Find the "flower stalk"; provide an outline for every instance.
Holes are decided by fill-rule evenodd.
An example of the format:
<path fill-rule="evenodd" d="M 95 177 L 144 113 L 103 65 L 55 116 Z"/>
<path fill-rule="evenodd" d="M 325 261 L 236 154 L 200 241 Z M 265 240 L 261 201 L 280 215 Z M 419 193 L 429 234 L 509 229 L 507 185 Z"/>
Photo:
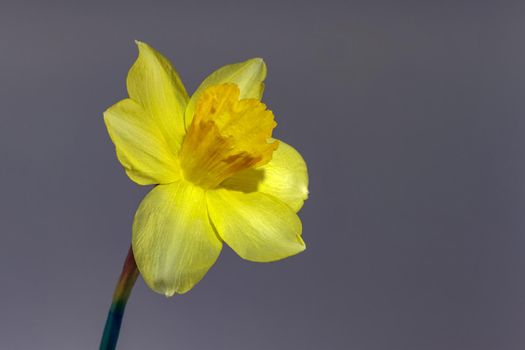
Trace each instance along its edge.
<path fill-rule="evenodd" d="M 113 295 L 112 302 L 107 318 L 100 346 L 100 350 L 115 350 L 118 339 L 126 304 L 139 274 L 131 246 L 127 256 L 118 282 Z"/>

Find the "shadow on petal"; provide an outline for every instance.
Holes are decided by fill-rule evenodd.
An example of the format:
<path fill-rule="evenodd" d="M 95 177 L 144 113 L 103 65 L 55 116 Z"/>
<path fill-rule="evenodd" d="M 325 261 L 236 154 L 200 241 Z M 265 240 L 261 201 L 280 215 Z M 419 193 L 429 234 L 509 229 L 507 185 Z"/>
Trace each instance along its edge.
<path fill-rule="evenodd" d="M 264 181 L 265 177 L 266 170 L 262 168 L 250 168 L 242 171 L 236 174 L 222 182 L 219 187 L 230 190 L 243 192 L 246 193 L 250 193 L 259 191 L 260 184 Z"/>

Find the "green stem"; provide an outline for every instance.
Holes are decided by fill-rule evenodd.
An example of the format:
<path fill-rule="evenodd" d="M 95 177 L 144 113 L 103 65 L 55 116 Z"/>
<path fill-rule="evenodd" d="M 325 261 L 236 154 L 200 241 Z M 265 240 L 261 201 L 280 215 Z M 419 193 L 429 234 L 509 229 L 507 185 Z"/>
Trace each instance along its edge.
<path fill-rule="evenodd" d="M 117 285 L 114 292 L 111 306 L 107 318 L 100 346 L 100 350 L 115 350 L 125 309 L 128 298 L 139 274 L 133 254 L 132 249 L 130 248 L 127 256 Z"/>

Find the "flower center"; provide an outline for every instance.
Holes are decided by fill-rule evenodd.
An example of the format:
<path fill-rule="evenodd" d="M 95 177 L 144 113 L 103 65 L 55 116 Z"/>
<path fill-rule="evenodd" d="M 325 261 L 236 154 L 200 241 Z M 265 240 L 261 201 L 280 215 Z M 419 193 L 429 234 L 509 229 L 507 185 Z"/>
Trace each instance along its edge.
<path fill-rule="evenodd" d="M 189 181 L 205 188 L 213 188 L 219 185 L 225 179 L 242 170 L 266 164 L 271 160 L 273 152 L 278 146 L 278 141 L 269 142 L 276 123 L 272 112 L 266 109 L 264 104 L 255 99 L 239 99 L 240 95 L 239 88 L 234 84 L 223 84 L 207 88 L 201 95 L 196 104 L 194 116 L 191 124 L 188 129 L 179 154 L 180 162 L 184 177 Z"/>

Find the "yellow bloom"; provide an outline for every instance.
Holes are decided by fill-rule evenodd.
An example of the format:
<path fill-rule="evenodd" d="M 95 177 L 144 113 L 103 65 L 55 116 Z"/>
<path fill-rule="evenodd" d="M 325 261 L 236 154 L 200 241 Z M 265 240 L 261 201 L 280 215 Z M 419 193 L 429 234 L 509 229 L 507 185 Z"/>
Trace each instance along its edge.
<path fill-rule="evenodd" d="M 166 58 L 145 43 L 137 42 L 139 54 L 127 77 L 128 98 L 117 103 L 104 112 L 104 119 L 110 136 L 116 148 L 117 156 L 131 180 L 141 185 L 156 185 L 140 204 L 133 223 L 132 247 L 138 268 L 147 284 L 155 291 L 170 296 L 176 293 L 185 293 L 200 281 L 219 256 L 224 241 L 240 256 L 250 261 L 263 262 L 275 261 L 304 251 L 301 222 L 296 214 L 307 197 L 308 174 L 304 160 L 295 149 L 283 142 L 270 138 L 275 124 L 273 113 L 261 102 L 267 68 L 262 59 L 257 58 L 220 68 L 205 79 L 190 98 L 177 73 Z"/>

